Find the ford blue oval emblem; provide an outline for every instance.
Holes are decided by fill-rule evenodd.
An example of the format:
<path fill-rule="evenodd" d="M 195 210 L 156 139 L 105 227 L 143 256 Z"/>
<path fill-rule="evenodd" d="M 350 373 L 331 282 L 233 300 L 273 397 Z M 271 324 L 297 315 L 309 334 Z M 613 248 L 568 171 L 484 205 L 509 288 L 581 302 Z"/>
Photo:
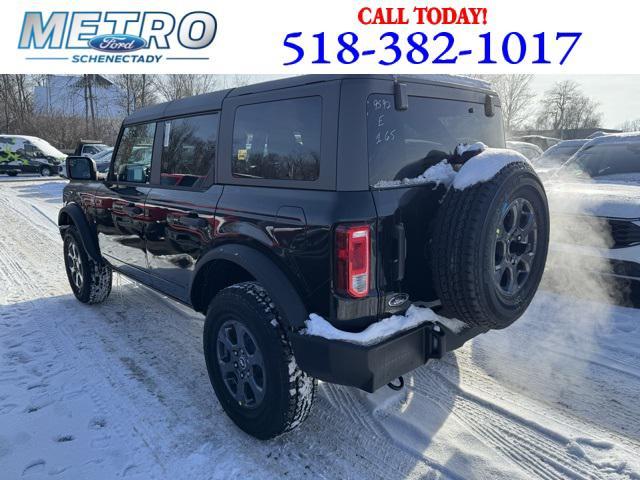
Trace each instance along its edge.
<path fill-rule="evenodd" d="M 406 303 L 409 299 L 410 298 L 408 294 L 404 293 L 400 293 L 392 296 L 387 302 L 390 307 L 399 307 Z"/>
<path fill-rule="evenodd" d="M 137 36 L 125 34 L 108 34 L 104 35 L 100 35 L 93 38 L 89 41 L 89 44 L 93 49 L 105 52 L 111 52 L 115 53 L 135 51 L 144 48 L 146 45 L 146 41 L 142 38 Z"/>

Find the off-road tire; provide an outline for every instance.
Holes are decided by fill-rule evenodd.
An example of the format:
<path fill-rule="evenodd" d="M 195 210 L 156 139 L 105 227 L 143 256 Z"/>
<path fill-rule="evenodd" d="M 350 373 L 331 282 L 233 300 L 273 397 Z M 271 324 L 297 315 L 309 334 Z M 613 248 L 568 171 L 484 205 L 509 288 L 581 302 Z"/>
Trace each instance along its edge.
<path fill-rule="evenodd" d="M 83 303 L 92 304 L 100 303 L 107 299 L 111 291 L 112 285 L 112 269 L 107 263 L 103 262 L 98 263 L 90 259 L 83 246 L 80 235 L 74 225 L 67 228 L 64 237 L 64 252 L 65 268 L 71 288 L 76 298 Z M 76 247 L 83 270 L 83 280 L 80 288 L 76 285 L 72 276 L 69 252 L 73 243 Z"/>
<path fill-rule="evenodd" d="M 546 195 L 542 184 L 530 165 L 524 162 L 515 162 L 506 166 L 491 180 L 474 185 L 462 190 L 450 189 L 445 196 L 434 223 L 430 247 L 433 283 L 442 305 L 441 315 L 460 320 L 471 326 L 495 329 L 507 327 L 523 314 L 537 291 L 545 267 L 549 237 L 549 213 Z M 533 208 L 537 225 L 537 243 L 529 275 L 519 291 L 511 297 L 506 297 L 494 283 L 497 228 L 507 207 L 514 200 L 521 198 L 527 200 Z"/>
<path fill-rule="evenodd" d="M 297 366 L 290 343 L 282 326 L 281 318 L 265 289 L 256 282 L 246 282 L 227 287 L 217 294 L 210 304 L 206 316 L 203 339 L 205 358 L 210 379 L 214 390 L 224 410 L 237 426 L 247 433 L 259 439 L 270 439 L 299 426 L 309 414 L 315 397 L 316 380 L 306 374 Z M 265 389 L 263 401 L 253 408 L 239 405 L 224 382 L 217 354 L 218 333 L 223 324 L 230 319 L 241 324 L 253 335 L 261 351 L 265 367 Z"/>

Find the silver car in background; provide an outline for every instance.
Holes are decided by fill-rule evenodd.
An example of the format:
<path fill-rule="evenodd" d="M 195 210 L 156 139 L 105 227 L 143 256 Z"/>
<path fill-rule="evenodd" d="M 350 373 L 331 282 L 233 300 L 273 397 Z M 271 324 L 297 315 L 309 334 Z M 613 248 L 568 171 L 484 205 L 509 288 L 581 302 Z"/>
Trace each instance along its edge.
<path fill-rule="evenodd" d="M 526 142 L 516 141 L 506 141 L 506 147 L 510 149 L 514 150 L 520 153 L 524 156 L 531 161 L 537 159 L 543 154 L 543 150 L 538 146 L 534 144 Z"/>

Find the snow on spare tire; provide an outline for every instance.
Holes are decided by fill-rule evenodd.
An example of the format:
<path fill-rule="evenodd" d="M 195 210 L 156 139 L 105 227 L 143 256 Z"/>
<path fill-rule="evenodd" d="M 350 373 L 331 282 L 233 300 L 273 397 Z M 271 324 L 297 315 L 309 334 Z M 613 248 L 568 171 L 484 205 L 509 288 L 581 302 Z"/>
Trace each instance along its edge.
<path fill-rule="evenodd" d="M 482 143 L 469 146 L 458 146 L 455 157 L 465 162 L 457 173 L 449 164 L 450 174 L 443 180 L 449 187 L 436 216 L 430 246 L 433 281 L 442 305 L 441 315 L 460 320 L 470 326 L 493 328 L 504 328 L 521 316 L 529 305 L 539 285 L 546 261 L 549 233 L 549 215 L 546 195 L 541 182 L 525 157 L 515 151 L 488 148 Z"/>

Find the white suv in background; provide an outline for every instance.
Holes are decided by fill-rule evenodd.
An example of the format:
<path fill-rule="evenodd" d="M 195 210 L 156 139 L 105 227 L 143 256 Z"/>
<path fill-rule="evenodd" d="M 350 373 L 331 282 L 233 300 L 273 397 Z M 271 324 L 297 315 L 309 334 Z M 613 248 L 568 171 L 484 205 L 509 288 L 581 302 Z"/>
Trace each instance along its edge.
<path fill-rule="evenodd" d="M 564 255 L 580 255 L 580 265 L 598 272 L 634 283 L 640 281 L 640 131 L 635 133 L 607 135 L 588 141 L 571 157 L 545 185 L 549 196 L 549 202 L 555 227 L 551 231 L 550 257 L 555 257 L 560 264 Z"/>

